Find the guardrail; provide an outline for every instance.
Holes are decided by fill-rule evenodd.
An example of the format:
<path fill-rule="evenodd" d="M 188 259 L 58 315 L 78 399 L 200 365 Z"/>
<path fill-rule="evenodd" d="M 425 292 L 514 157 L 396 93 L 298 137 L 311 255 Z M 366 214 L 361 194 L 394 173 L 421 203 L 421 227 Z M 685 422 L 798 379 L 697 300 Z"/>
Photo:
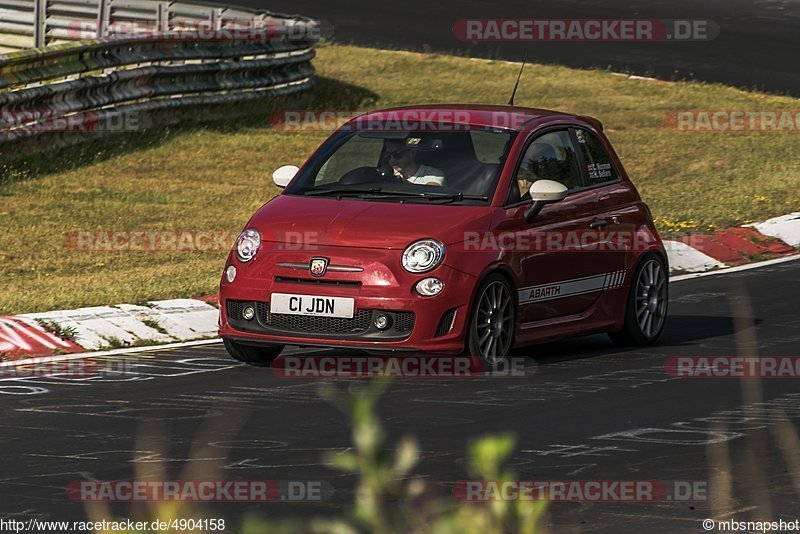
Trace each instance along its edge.
<path fill-rule="evenodd" d="M 284 15 L 276 15 L 266 11 L 235 7 L 223 7 L 199 3 L 150 0 L 0 0 L 0 53 L 19 49 L 38 48 L 54 44 L 85 39 L 98 39 L 115 35 L 119 31 L 127 31 L 132 24 L 144 25 L 166 31 L 175 31 L 187 25 L 206 25 L 213 29 L 217 29 L 256 22 L 266 25 L 293 20 L 302 21 L 303 17 L 291 17 Z"/>
<path fill-rule="evenodd" d="M 42 5 L 46 18 L 39 15 L 2 19 L 0 32 L 26 27 L 30 20 L 39 25 L 32 30 L 34 40 L 48 42 L 60 37 L 95 37 L 0 55 L 0 148 L 28 139 L 47 137 L 47 147 L 52 148 L 119 131 L 138 130 L 153 124 L 175 122 L 186 108 L 205 109 L 216 104 L 240 102 L 272 95 L 283 95 L 307 89 L 313 84 L 313 47 L 319 39 L 319 23 L 302 17 L 171 2 L 95 0 L 44 2 L 40 0 L 0 0 L 0 15 L 11 6 Z M 53 15 L 57 12 L 75 15 L 74 23 Z M 96 14 L 95 20 L 86 18 L 91 12 Z"/>

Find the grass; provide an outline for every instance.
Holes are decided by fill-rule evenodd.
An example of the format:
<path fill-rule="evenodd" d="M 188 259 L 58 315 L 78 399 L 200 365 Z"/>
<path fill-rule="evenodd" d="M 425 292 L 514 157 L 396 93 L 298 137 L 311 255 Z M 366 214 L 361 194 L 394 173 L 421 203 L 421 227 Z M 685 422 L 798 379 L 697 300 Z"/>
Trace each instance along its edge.
<path fill-rule="evenodd" d="M 133 342 L 126 341 L 112 336 L 100 336 L 106 341 L 106 345 L 99 350 L 112 350 L 126 348 L 142 347 L 159 345 L 163 343 L 159 340 L 145 339 L 139 339 Z"/>
<path fill-rule="evenodd" d="M 342 46 L 324 46 L 315 61 L 320 79 L 312 93 L 251 105 L 245 118 L 226 118 L 205 127 L 196 123 L 103 140 L 53 154 L 37 155 L 3 165 L 0 181 L 0 281 L 0 313 L 16 313 L 207 294 L 215 291 L 227 252 L 82 252 L 65 247 L 65 233 L 84 230 L 195 230 L 239 231 L 255 209 L 278 192 L 270 180 L 271 171 L 286 163 L 300 164 L 329 133 L 322 131 L 287 133 L 269 127 L 270 115 L 277 109 L 335 109 L 343 111 L 432 102 L 505 103 L 518 71 L 518 65 L 437 55 L 373 50 Z M 663 231 L 672 233 L 725 228 L 795 211 L 800 203 L 800 136 L 795 133 L 690 133 L 671 131 L 663 125 L 666 113 L 677 110 L 800 110 L 799 100 L 700 83 L 662 83 L 630 79 L 603 71 L 580 71 L 557 66 L 528 65 L 515 101 L 519 104 L 592 115 L 602 120 L 609 136 Z"/>
<path fill-rule="evenodd" d="M 55 321 L 47 320 L 38 320 L 39 324 L 49 332 L 63 339 L 67 340 L 74 341 L 77 335 L 77 331 L 74 327 L 62 325 Z"/>
<path fill-rule="evenodd" d="M 142 323 L 146 326 L 160 333 L 165 335 L 169 335 L 168 331 L 156 320 L 152 318 L 142 318 Z"/>

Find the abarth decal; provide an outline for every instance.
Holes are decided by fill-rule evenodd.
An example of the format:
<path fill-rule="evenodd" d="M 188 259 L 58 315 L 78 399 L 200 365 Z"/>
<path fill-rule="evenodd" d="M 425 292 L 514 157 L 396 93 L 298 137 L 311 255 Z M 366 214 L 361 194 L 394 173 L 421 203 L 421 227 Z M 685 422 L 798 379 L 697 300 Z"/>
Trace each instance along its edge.
<path fill-rule="evenodd" d="M 518 291 L 518 300 L 520 305 L 572 296 L 621 287 L 624 281 L 625 271 L 621 270 L 613 272 L 582 278 L 523 288 Z"/>

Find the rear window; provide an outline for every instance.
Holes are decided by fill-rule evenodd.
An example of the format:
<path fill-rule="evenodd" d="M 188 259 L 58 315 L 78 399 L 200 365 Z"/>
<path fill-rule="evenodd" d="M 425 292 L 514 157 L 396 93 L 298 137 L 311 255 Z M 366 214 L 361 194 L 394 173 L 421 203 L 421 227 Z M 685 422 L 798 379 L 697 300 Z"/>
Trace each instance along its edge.
<path fill-rule="evenodd" d="M 575 133 L 586 164 L 589 185 L 599 184 L 605 182 L 617 180 L 618 176 L 611 161 L 610 157 L 601 143 L 594 134 L 586 130 L 576 128 Z"/>

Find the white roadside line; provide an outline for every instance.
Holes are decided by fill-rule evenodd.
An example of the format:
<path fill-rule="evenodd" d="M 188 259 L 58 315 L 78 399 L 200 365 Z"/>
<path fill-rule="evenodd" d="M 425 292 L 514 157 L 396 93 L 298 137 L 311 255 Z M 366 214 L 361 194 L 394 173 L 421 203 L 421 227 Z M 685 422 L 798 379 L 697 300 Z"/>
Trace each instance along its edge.
<path fill-rule="evenodd" d="M 205 345 L 219 344 L 222 340 L 218 338 L 140 347 L 134 347 L 95 352 L 88 352 L 55 356 L 37 357 L 21 360 L 16 360 L 0 362 L 0 368 L 64 361 L 75 360 L 104 356 L 131 354 Z M 783 263 L 800 259 L 800 254 L 740 266 L 699 273 L 693 273 L 671 277 L 669 282 L 676 282 L 689 279 L 733 273 Z"/>

